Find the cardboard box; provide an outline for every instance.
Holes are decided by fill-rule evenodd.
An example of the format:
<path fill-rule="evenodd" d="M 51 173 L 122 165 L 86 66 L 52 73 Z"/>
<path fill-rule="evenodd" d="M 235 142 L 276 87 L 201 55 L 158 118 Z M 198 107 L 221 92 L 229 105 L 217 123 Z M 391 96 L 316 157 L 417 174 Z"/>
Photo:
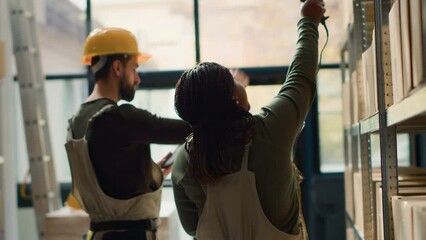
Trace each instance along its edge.
<path fill-rule="evenodd" d="M 377 239 L 383 239 L 384 234 L 383 219 L 383 214 L 382 193 L 382 187 L 381 182 L 377 182 L 376 185 L 376 212 L 377 232 L 376 230 Z M 426 195 L 426 187 L 416 186 L 407 186 L 405 187 L 400 187 L 399 190 L 399 195 L 397 196 L 415 196 Z M 393 212 L 388 213 L 393 215 Z"/>
<path fill-rule="evenodd" d="M 350 95 L 352 101 L 351 102 L 351 107 L 352 111 L 351 118 L 351 124 L 356 123 L 360 120 L 359 117 L 358 112 L 359 114 L 358 105 L 358 97 L 357 78 L 357 71 L 353 71 L 351 74 L 350 84 L 350 88 L 351 92 Z"/>
<path fill-rule="evenodd" d="M 376 112 L 375 109 L 375 93 L 373 93 L 377 90 L 374 88 L 374 80 L 375 82 L 376 78 L 374 75 L 374 71 L 373 67 L 375 64 L 375 62 L 373 58 L 373 48 L 370 44 L 370 46 L 362 55 L 363 68 L 364 88 L 366 93 L 365 96 L 366 108 L 366 112 L 367 116 L 371 116 L 372 115 Z"/>
<path fill-rule="evenodd" d="M 426 234 L 426 207 L 424 206 L 413 206 L 413 239 L 416 240 L 422 240 L 425 238 Z"/>
<path fill-rule="evenodd" d="M 90 221 L 88 215 L 82 210 L 75 210 L 69 207 L 65 207 L 56 211 L 46 214 L 45 223 L 45 234 L 46 240 L 61 239 L 65 240 L 78 239 L 82 239 L 83 234 L 87 233 L 90 225 Z"/>
<path fill-rule="evenodd" d="M 413 86 L 414 88 L 424 81 L 423 51 L 424 43 L 422 28 L 423 28 L 422 15 L 422 0 L 411 0 L 410 3 L 411 40 L 411 45 L 413 50 L 412 53 L 412 60 Z"/>
<path fill-rule="evenodd" d="M 343 115 L 343 124 L 345 128 L 350 128 L 352 123 L 351 120 L 351 116 L 350 97 L 350 83 L 351 82 L 347 81 L 342 84 L 342 89 L 343 109 L 342 107 Z"/>
<path fill-rule="evenodd" d="M 354 194 L 355 192 L 354 196 L 354 213 L 355 211 L 354 218 L 354 223 L 357 228 L 362 235 L 364 235 L 364 210 L 363 205 L 364 201 L 363 198 L 364 194 L 362 186 L 362 177 L 361 172 L 354 172 L 353 175 L 353 180 Z"/>
<path fill-rule="evenodd" d="M 344 174 L 345 197 L 345 208 L 347 213 L 353 221 L 354 217 L 354 199 L 353 180 L 353 171 L 351 167 L 345 167 Z"/>
<path fill-rule="evenodd" d="M 45 223 L 45 240 L 71 240 L 82 239 L 83 234 L 87 233 L 90 225 L 90 220 L 87 213 L 82 210 L 76 210 L 66 206 L 56 211 L 46 214 Z M 160 240 L 179 239 L 179 228 L 180 224 L 174 202 L 162 202 L 160 213 L 159 225 L 157 232 L 157 239 Z"/>
<path fill-rule="evenodd" d="M 411 58 L 412 54 L 411 37 L 410 12 L 410 0 L 399 0 L 400 6 L 400 10 L 401 32 L 402 54 L 404 83 L 404 96 L 408 96 L 408 93 L 412 90 L 413 86 L 412 79 L 412 63 Z"/>
<path fill-rule="evenodd" d="M 366 82 L 365 84 L 366 79 L 364 78 L 363 67 L 363 63 L 361 58 L 357 63 L 357 68 L 356 70 L 357 74 L 356 78 L 357 82 L 356 84 L 358 88 L 357 92 L 358 96 L 357 95 L 358 103 L 358 120 L 360 120 L 364 119 L 368 117 L 367 110 L 367 105 L 366 98 L 367 92 L 365 88 Z"/>
<path fill-rule="evenodd" d="M 404 85 L 403 66 L 402 55 L 401 34 L 400 11 L 399 4 L 399 0 L 396 0 L 393 5 L 389 13 L 389 24 L 390 40 L 391 56 L 392 76 L 393 96 L 393 100 L 394 104 L 400 102 L 404 97 Z"/>
<path fill-rule="evenodd" d="M 370 111 L 374 113 L 378 112 L 378 106 L 377 87 L 377 68 L 375 58 L 376 60 L 376 44 L 375 35 L 375 31 L 373 28 L 372 35 L 372 39 L 371 48 L 373 63 L 373 80 L 371 84 L 372 84 L 373 92 L 374 96 L 373 97 L 374 101 L 374 105 L 368 106 L 372 109 Z"/>
<path fill-rule="evenodd" d="M 426 195 L 421 196 L 396 196 L 392 197 L 392 202 L 394 222 L 395 238 L 397 240 L 414 240 L 414 230 L 413 226 L 414 222 L 414 218 L 413 207 L 416 206 L 422 207 L 426 207 Z"/>
<path fill-rule="evenodd" d="M 383 216 L 381 188 L 381 169 L 377 167 L 372 169 L 372 185 L 374 189 L 372 190 L 373 208 L 373 218 L 375 219 L 374 232 L 375 230 L 376 239 L 383 239 Z M 426 188 L 426 168 L 410 167 L 398 167 L 398 184 L 400 188 L 419 187 Z M 407 190 L 402 190 L 403 193 Z"/>

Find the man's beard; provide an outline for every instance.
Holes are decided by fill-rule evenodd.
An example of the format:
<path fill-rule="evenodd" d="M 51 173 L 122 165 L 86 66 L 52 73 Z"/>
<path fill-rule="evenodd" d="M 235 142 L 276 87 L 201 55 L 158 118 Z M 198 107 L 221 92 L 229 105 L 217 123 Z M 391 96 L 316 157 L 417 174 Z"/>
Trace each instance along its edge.
<path fill-rule="evenodd" d="M 135 91 L 134 87 L 126 82 L 127 75 L 124 75 L 122 79 L 121 78 L 120 87 L 120 93 L 121 99 L 128 101 L 132 101 L 134 99 Z"/>

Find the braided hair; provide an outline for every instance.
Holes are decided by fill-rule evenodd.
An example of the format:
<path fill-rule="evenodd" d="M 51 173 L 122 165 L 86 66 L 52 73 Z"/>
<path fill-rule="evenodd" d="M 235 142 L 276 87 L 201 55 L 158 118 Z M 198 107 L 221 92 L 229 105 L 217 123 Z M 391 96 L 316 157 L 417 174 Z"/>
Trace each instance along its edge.
<path fill-rule="evenodd" d="M 251 114 L 239 106 L 233 98 L 234 79 L 228 69 L 216 63 L 210 62 L 199 63 L 196 67 L 183 73 L 176 85 L 175 100 L 175 109 L 178 115 L 184 120 L 191 124 L 193 131 L 192 141 L 188 143 L 188 149 L 190 158 L 188 171 L 191 177 L 200 182 L 206 184 L 211 182 L 220 176 L 228 174 L 234 171 L 232 167 L 232 161 L 229 156 L 228 152 L 229 146 L 242 146 L 250 141 L 254 119 Z"/>

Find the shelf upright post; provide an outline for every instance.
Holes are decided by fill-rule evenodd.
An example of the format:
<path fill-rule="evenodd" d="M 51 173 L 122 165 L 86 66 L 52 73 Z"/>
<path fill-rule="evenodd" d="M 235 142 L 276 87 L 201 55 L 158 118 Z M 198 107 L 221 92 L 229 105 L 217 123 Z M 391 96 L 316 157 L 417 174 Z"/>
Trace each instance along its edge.
<path fill-rule="evenodd" d="M 380 148 L 381 163 L 382 185 L 383 217 L 384 235 L 384 239 L 394 239 L 391 197 L 398 194 L 398 183 L 397 179 L 398 173 L 396 147 L 396 126 L 387 127 L 387 116 L 386 110 L 392 103 L 391 59 L 390 54 L 389 20 L 388 15 L 392 4 L 390 0 L 375 0 L 375 17 L 376 57 L 378 94 L 379 122 Z"/>
<path fill-rule="evenodd" d="M 360 133 L 361 163 L 362 193 L 363 191 L 363 202 L 364 236 L 364 240 L 373 240 L 375 235 L 374 229 L 375 221 L 373 209 L 373 202 L 372 193 L 373 189 L 372 182 L 371 152 L 371 148 L 370 133 L 364 134 Z"/>
<path fill-rule="evenodd" d="M 359 61 L 361 60 L 362 54 L 362 11 L 361 0 L 354 0 L 353 3 L 354 16 L 353 37 L 353 43 L 351 51 L 352 58 L 351 65 L 351 71 L 356 71 L 356 78 L 357 78 L 363 75 L 359 73 Z M 359 131 L 355 128 L 359 128 L 358 124 L 355 124 L 351 130 L 352 134 L 351 142 L 352 156 L 352 160 L 353 172 L 357 172 L 360 166 L 359 157 L 360 150 L 359 147 Z M 356 123 L 359 121 L 359 114 L 355 117 L 355 112 L 351 108 L 352 119 Z M 352 96 L 353 92 L 351 90 L 351 99 L 355 99 L 353 95 Z M 350 80 L 358 82 L 358 79 L 352 79 Z M 351 104 L 353 107 L 353 104 L 359 105 L 357 102 Z"/>

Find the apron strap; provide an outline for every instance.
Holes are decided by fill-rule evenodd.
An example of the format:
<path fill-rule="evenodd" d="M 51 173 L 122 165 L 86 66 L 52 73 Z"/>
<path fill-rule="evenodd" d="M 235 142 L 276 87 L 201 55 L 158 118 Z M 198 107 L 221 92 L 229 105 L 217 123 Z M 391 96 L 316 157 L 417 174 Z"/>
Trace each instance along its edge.
<path fill-rule="evenodd" d="M 73 139 L 72 128 L 72 122 L 74 118 L 74 116 L 68 120 L 67 136 L 67 139 L 66 140 L 68 141 L 72 139 Z"/>
<path fill-rule="evenodd" d="M 94 118 L 100 115 L 106 111 L 107 110 L 116 105 L 113 104 L 108 104 L 104 106 L 89 119 L 87 125 L 86 131 Z M 68 120 L 67 137 L 67 141 L 68 141 L 75 138 L 73 138 L 72 129 L 72 124 L 75 116 L 74 116 Z M 84 139 L 85 137 L 86 133 L 83 137 Z"/>
<path fill-rule="evenodd" d="M 242 160 L 241 167 L 241 171 L 247 171 L 248 169 L 248 157 L 251 144 L 251 141 L 244 146 L 244 150 Z"/>
<path fill-rule="evenodd" d="M 97 112 L 88 120 L 89 123 L 95 118 L 103 113 L 112 107 L 116 106 L 113 104 L 108 104 L 104 106 Z"/>
<path fill-rule="evenodd" d="M 108 104 L 104 106 L 98 111 L 88 120 L 85 133 L 83 138 L 86 138 L 87 131 L 91 126 L 93 122 L 94 119 L 98 116 L 102 114 L 106 111 L 115 106 L 114 104 Z"/>

